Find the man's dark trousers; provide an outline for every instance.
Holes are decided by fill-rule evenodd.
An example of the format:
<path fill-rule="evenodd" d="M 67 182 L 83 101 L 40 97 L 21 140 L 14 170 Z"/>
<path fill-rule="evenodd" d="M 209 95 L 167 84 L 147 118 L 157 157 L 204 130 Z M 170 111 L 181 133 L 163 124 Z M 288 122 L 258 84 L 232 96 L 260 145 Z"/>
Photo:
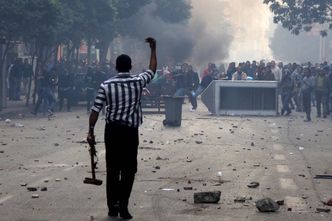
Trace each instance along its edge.
<path fill-rule="evenodd" d="M 308 92 L 303 92 L 303 108 L 306 114 L 307 120 L 311 121 L 311 93 L 310 91 Z"/>
<path fill-rule="evenodd" d="M 70 89 L 64 89 L 66 90 L 60 89 L 58 94 L 59 102 L 59 111 L 62 111 L 64 100 L 65 99 L 67 99 L 67 111 L 70 111 L 71 109 L 72 100 L 71 98 L 73 91 Z"/>
<path fill-rule="evenodd" d="M 322 112 L 321 108 L 323 107 L 323 116 L 326 116 L 327 114 L 327 92 L 323 91 L 316 90 L 316 100 L 317 116 L 320 117 L 321 117 L 321 112 Z"/>
<path fill-rule="evenodd" d="M 106 123 L 105 132 L 106 159 L 107 173 L 107 202 L 109 210 L 111 210 L 115 207 L 119 206 L 120 210 L 128 208 L 129 199 L 137 170 L 137 156 L 139 140 L 138 128 L 129 127 L 118 123 Z"/>

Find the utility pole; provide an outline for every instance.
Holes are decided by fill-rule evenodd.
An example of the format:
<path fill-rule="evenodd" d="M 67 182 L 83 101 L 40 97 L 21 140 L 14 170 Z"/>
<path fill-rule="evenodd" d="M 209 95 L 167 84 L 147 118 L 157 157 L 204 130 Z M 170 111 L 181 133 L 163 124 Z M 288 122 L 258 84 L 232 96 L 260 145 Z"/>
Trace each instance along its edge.
<path fill-rule="evenodd" d="M 319 56 L 320 62 L 325 62 L 326 60 L 326 37 L 321 35 L 320 36 L 320 47 Z"/>

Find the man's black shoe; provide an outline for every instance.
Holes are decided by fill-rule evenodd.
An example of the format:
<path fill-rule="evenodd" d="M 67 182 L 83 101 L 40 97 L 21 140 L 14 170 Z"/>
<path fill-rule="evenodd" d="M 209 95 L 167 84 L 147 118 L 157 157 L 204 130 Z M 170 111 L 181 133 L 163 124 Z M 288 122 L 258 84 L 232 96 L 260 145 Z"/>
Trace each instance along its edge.
<path fill-rule="evenodd" d="M 120 212 L 120 217 L 123 219 L 128 220 L 133 218 L 133 216 L 129 213 L 128 209 L 121 209 Z"/>
<path fill-rule="evenodd" d="M 117 217 L 119 213 L 119 212 L 117 209 L 116 211 L 114 210 L 115 211 L 110 211 L 108 212 L 108 216 L 113 217 Z"/>
<path fill-rule="evenodd" d="M 119 214 L 119 207 L 116 203 L 115 205 L 110 207 L 109 209 L 108 216 L 113 217 L 117 217 Z"/>

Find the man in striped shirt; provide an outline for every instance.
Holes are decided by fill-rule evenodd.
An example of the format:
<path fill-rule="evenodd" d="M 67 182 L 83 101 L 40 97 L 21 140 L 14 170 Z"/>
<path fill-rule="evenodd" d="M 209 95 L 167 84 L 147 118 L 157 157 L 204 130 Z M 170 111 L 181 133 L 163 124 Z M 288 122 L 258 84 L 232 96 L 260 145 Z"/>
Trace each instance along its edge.
<path fill-rule="evenodd" d="M 143 89 L 153 78 L 157 68 L 156 41 L 152 38 L 147 38 L 146 41 L 150 46 L 151 52 L 149 70 L 137 75 L 133 76 L 129 73 L 132 67 L 129 55 L 120 55 L 116 61 L 117 76 L 108 80 L 101 84 L 90 115 L 89 122 L 89 131 L 87 141 L 91 144 L 95 144 L 94 127 L 98 119 L 99 113 L 102 109 L 106 102 L 106 123 L 104 136 L 106 149 L 107 185 L 107 202 L 109 210 L 108 216 L 119 216 L 124 219 L 131 219 L 132 217 L 128 210 L 128 203 L 137 170 L 137 155 L 139 140 L 139 136 L 138 129 L 142 122 L 141 98 Z"/>

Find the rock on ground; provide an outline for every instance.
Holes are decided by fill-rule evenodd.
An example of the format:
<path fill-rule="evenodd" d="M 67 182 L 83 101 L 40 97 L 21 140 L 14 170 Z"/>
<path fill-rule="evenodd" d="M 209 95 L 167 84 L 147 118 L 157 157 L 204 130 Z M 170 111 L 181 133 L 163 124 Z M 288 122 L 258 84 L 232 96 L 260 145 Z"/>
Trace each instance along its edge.
<path fill-rule="evenodd" d="M 219 191 L 215 191 L 211 192 L 202 192 L 194 193 L 194 203 L 218 203 L 220 200 L 221 192 Z"/>
<path fill-rule="evenodd" d="M 275 212 L 279 210 L 279 206 L 275 201 L 270 198 L 263 198 L 265 199 L 261 199 L 256 202 L 256 208 L 261 212 Z"/>

